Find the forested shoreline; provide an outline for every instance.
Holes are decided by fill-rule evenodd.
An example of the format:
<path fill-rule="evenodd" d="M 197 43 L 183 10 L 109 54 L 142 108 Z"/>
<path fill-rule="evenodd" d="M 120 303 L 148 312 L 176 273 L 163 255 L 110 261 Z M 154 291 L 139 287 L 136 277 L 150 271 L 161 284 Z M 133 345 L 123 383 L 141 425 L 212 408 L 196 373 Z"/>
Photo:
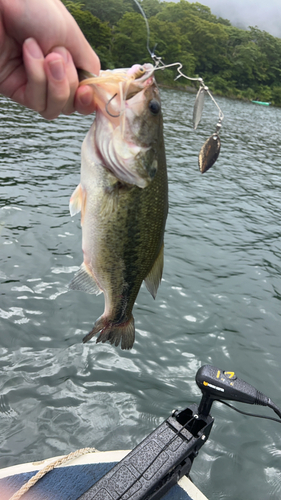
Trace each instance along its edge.
<path fill-rule="evenodd" d="M 209 8 L 199 3 L 190 3 L 185 0 L 176 3 L 157 0 L 138 0 L 148 19 L 150 31 L 150 48 L 168 64 L 180 61 L 183 66 L 183 72 L 190 77 L 202 77 L 214 94 L 242 99 L 266 101 L 281 107 L 281 40 L 255 27 L 250 27 L 246 30 L 235 27 L 226 19 L 215 17 Z M 133 0 L 84 0 L 83 3 L 77 0 L 62 0 L 77 22 L 85 36 L 100 58 L 103 69 L 119 67 L 127 67 L 137 63 L 151 62 L 147 47 L 147 34 L 145 22 Z M 193 85 L 181 78 L 175 83 L 174 79 L 177 74 L 175 68 L 157 72 L 157 80 L 163 84 L 183 87 Z"/>

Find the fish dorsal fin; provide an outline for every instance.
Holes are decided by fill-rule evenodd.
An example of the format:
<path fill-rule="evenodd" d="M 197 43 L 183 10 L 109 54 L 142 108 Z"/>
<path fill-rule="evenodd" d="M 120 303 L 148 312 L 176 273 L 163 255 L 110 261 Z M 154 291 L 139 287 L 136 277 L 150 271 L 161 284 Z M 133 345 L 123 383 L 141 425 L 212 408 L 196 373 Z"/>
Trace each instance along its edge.
<path fill-rule="evenodd" d="M 155 261 L 151 270 L 144 280 L 146 286 L 148 290 L 151 294 L 154 299 L 155 299 L 159 285 L 161 281 L 163 271 L 164 257 L 164 245 L 163 243 L 160 251 Z"/>
<path fill-rule="evenodd" d="M 86 292 L 86 293 L 98 295 L 102 292 L 98 286 L 93 276 L 87 268 L 85 264 L 83 262 L 78 271 L 73 278 L 69 285 L 69 288 L 73 290 L 77 290 Z"/>

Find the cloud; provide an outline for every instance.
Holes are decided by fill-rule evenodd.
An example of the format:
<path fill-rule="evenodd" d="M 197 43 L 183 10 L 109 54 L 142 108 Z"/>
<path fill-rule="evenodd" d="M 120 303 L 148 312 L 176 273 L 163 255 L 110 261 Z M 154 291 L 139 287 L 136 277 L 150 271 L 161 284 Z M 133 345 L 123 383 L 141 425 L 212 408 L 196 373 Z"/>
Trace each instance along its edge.
<path fill-rule="evenodd" d="M 259 30 L 264 30 L 277 37 L 281 37 L 281 24 L 280 20 L 281 16 L 281 0 L 267 0 L 266 2 L 263 0 L 202 0 L 198 3 L 208 6 L 215 15 L 229 20 L 232 25 L 245 29 L 250 26 L 258 26 Z"/>

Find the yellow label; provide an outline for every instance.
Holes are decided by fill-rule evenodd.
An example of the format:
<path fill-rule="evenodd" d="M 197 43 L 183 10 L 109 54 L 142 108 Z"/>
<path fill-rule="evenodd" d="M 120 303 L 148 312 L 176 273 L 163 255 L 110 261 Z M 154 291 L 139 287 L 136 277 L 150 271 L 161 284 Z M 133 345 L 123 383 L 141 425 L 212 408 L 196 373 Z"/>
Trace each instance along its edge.
<path fill-rule="evenodd" d="M 235 372 L 234 372 L 228 371 L 230 372 L 224 372 L 225 376 L 230 379 L 234 377 L 235 376 Z"/>

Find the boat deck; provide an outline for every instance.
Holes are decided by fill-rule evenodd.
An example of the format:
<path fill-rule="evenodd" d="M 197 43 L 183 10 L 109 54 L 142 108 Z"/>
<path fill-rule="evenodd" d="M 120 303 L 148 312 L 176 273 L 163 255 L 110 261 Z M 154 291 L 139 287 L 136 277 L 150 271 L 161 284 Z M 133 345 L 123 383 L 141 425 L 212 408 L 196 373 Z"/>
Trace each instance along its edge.
<path fill-rule="evenodd" d="M 55 468 L 38 481 L 29 491 L 22 496 L 22 500 L 78 500 L 80 496 L 84 493 L 129 452 L 129 450 L 122 451 L 89 453 L 71 461 L 71 465 L 66 465 Z M 54 458 L 39 462 L 23 464 L 5 468 L 0 470 L 0 496 L 1 500 L 8 500 L 38 471 L 61 457 L 52 457 Z M 169 492 L 164 495 L 163 500 L 208 500 L 187 477 L 183 477 Z M 104 499 L 100 497 L 98 500 L 113 500 L 119 496 L 114 495 Z"/>

